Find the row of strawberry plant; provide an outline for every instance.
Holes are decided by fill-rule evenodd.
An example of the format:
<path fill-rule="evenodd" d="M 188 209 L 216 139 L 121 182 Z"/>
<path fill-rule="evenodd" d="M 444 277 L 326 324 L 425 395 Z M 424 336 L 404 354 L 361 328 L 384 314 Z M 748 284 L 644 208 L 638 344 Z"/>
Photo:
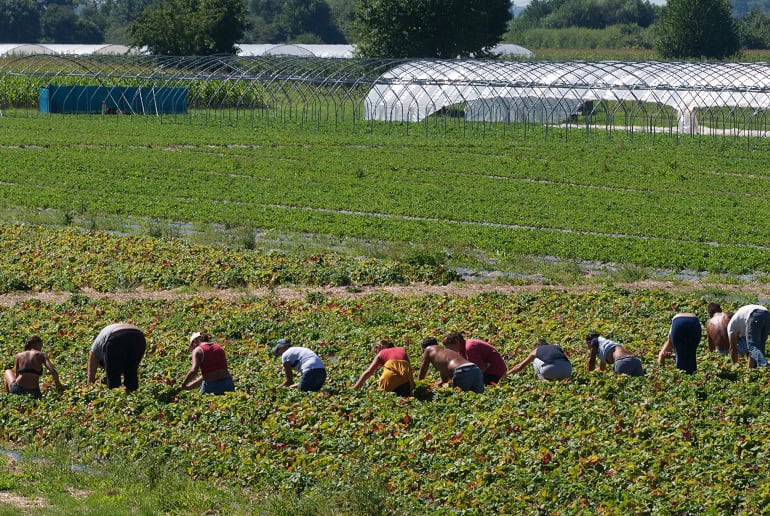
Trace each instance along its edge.
<path fill-rule="evenodd" d="M 419 282 L 446 283 L 457 278 L 456 274 L 440 266 L 414 265 L 392 261 L 348 258 L 332 253 L 309 255 L 230 249 L 222 247 L 196 245 L 147 237 L 123 237 L 102 232 L 85 232 L 73 229 L 64 230 L 8 224 L 0 226 L 0 292 L 27 290 L 78 290 L 89 288 L 101 291 L 111 291 L 141 287 L 148 289 L 166 289 L 187 286 L 215 288 L 261 287 L 285 285 L 384 285 Z"/>
<path fill-rule="evenodd" d="M 439 296 L 402 298 L 380 295 L 357 299 L 304 299 L 256 298 L 237 303 L 201 298 L 170 302 L 136 301 L 125 303 L 93 301 L 77 295 L 61 305 L 29 301 L 0 311 L 4 329 L 0 345 L 7 364 L 27 333 L 40 333 L 68 388 L 62 394 L 48 392 L 40 402 L 2 394 L 0 440 L 11 445 L 49 446 L 69 442 L 81 463 L 93 464 L 108 456 L 159 457 L 171 468 L 198 478 L 218 477 L 248 490 L 274 488 L 288 496 L 321 482 L 353 483 L 369 477 L 385 483 L 394 506 L 442 512 L 461 511 L 508 513 L 605 511 L 610 512 L 750 512 L 769 503 L 767 436 L 755 429 L 770 425 L 767 384 L 764 372 L 729 365 L 725 357 L 699 350 L 699 373 L 689 376 L 653 365 L 675 311 L 693 311 L 703 316 L 707 300 L 694 295 L 607 289 L 577 294 L 550 291 L 509 296 L 495 294 L 466 298 Z M 401 399 L 375 391 L 373 379 L 361 392 L 349 388 L 370 360 L 369 343 L 386 336 L 405 346 L 416 365 L 421 337 L 459 329 L 494 343 L 511 362 L 523 358 L 539 335 L 563 345 L 576 367 L 571 382 L 538 382 L 529 370 L 477 395 L 430 388 L 433 400 Z M 149 346 L 141 370 L 142 385 L 134 395 L 83 386 L 85 359 L 89 342 L 102 325 L 115 320 L 132 320 L 147 331 Z M 189 365 L 186 334 L 207 327 L 225 346 L 238 391 L 232 395 L 202 398 L 198 393 L 174 390 Z M 268 353 L 273 340 L 287 336 L 318 351 L 330 369 L 326 393 L 306 394 L 275 388 L 281 378 L 280 366 Z M 623 343 L 644 359 L 647 377 L 633 378 L 584 371 L 582 335 L 593 328 Z M 725 308 L 735 308 L 746 299 L 722 300 Z"/>

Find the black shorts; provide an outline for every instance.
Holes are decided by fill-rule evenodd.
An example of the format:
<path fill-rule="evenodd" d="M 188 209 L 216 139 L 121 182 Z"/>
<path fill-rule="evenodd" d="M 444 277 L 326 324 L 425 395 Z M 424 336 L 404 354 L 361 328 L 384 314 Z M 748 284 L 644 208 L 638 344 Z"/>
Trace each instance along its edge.
<path fill-rule="evenodd" d="M 146 340 L 142 331 L 130 328 L 116 331 L 109 335 L 105 344 L 104 363 L 108 388 L 118 388 L 122 383 L 129 392 L 138 389 L 138 368 L 146 348 Z"/>
<path fill-rule="evenodd" d="M 10 393 L 17 395 L 31 395 L 36 398 L 42 397 L 42 394 L 39 388 L 31 389 L 26 389 L 22 387 L 17 383 L 13 382 L 10 386 Z"/>

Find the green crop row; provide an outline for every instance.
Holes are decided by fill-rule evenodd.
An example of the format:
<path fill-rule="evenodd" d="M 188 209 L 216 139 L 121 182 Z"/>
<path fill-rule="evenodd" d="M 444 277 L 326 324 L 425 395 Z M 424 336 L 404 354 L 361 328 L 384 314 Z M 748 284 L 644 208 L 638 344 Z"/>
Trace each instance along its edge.
<path fill-rule="evenodd" d="M 39 90 L 50 85 L 59 86 L 100 86 L 109 88 L 116 87 L 185 87 L 188 91 L 187 100 L 190 109 L 211 107 L 219 109 L 230 107 L 238 107 L 257 109 L 266 107 L 267 101 L 264 87 L 258 83 L 248 83 L 234 80 L 178 81 L 161 79 L 151 82 L 141 78 L 117 76 L 85 76 L 81 73 L 70 75 L 54 73 L 28 76 L 18 75 L 5 75 L 0 83 L 0 106 L 15 108 L 29 108 L 38 106 Z"/>
<path fill-rule="evenodd" d="M 517 513 L 761 513 L 770 501 L 768 439 L 769 389 L 765 372 L 729 365 L 725 357 L 699 349 L 699 371 L 691 377 L 654 365 L 656 352 L 665 339 L 670 318 L 677 311 L 694 311 L 703 317 L 707 298 L 654 291 L 603 290 L 578 294 L 545 291 L 523 295 L 437 296 L 402 298 L 380 295 L 356 299 L 331 299 L 315 296 L 304 299 L 256 298 L 237 303 L 201 298 L 170 302 L 136 301 L 125 303 L 94 301 L 77 295 L 61 305 L 30 301 L 0 310 L 0 349 L 8 367 L 26 335 L 39 333 L 67 388 L 63 393 L 47 392 L 41 401 L 0 394 L 0 441 L 9 447 L 70 445 L 78 463 L 98 468 L 101 460 L 112 457 L 152 457 L 172 469 L 200 479 L 220 478 L 224 486 L 261 491 L 275 490 L 290 498 L 321 483 L 346 485 L 372 478 L 387 485 L 391 509 L 438 512 Z M 418 364 L 420 338 L 455 330 L 488 340 L 503 352 L 510 366 L 525 356 L 538 336 L 563 345 L 575 367 L 571 382 L 539 383 L 529 369 L 480 395 L 448 391 L 421 382 L 421 399 L 402 399 L 376 391 L 374 379 L 359 392 L 350 387 L 371 359 L 369 344 L 385 336 L 406 347 L 414 366 Z M 146 330 L 149 346 L 140 371 L 141 387 L 134 395 L 84 386 L 87 346 L 104 323 L 129 319 Z M 238 392 L 231 395 L 203 398 L 199 393 L 175 391 L 190 363 L 186 335 L 201 328 L 207 328 L 225 347 Z M 281 379 L 280 365 L 267 352 L 279 336 L 316 350 L 329 366 L 326 392 L 305 394 L 276 388 Z M 582 335 L 593 328 L 621 342 L 642 358 L 648 376 L 635 378 L 585 371 Z M 722 300 L 726 309 L 737 307 L 739 300 Z M 427 380 L 438 378 L 432 369 Z"/>
<path fill-rule="evenodd" d="M 242 225 L 336 237 L 461 248 L 510 259 L 523 255 L 628 263 L 664 269 L 687 269 L 734 273 L 767 272 L 770 206 L 763 150 L 722 144 L 706 146 L 699 141 L 638 141 L 574 138 L 570 141 L 535 138 L 511 141 L 449 137 L 445 140 L 377 134 L 360 137 L 355 132 L 320 133 L 310 129 L 230 130 L 150 124 L 141 121 L 101 119 L 96 125 L 61 117 L 37 120 L 8 119 L 0 123 L 20 131 L 9 133 L 0 154 L 0 191 L 8 208 L 45 209 L 122 217 L 140 217 L 179 222 Z M 50 127 L 51 143 L 41 143 L 40 131 Z"/>

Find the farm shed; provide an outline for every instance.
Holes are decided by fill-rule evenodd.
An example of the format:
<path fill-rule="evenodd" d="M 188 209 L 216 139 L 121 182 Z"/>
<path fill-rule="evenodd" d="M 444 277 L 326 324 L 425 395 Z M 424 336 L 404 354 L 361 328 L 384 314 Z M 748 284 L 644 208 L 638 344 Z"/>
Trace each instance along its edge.
<path fill-rule="evenodd" d="M 670 108 L 676 129 L 681 132 L 698 132 L 697 110 L 717 108 L 746 108 L 756 113 L 770 108 L 770 65 L 761 63 L 579 62 L 530 62 L 471 60 L 454 61 L 418 60 L 399 63 L 376 80 L 365 100 L 366 119 L 373 120 L 418 122 L 451 106 L 463 109 L 468 119 L 493 122 L 527 120 L 560 124 L 579 115 L 611 117 L 607 110 L 629 109 L 650 110 L 665 106 Z M 644 117 L 650 113 L 637 113 Z"/>

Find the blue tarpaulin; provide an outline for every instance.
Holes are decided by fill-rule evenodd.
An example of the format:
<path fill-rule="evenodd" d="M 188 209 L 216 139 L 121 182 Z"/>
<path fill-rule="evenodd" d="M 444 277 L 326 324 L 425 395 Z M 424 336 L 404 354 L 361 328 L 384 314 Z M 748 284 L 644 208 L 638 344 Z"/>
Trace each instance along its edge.
<path fill-rule="evenodd" d="M 147 87 L 63 86 L 50 85 L 40 89 L 39 104 L 41 113 L 98 114 L 144 114 L 148 115 L 171 114 L 186 114 L 187 89 L 179 87 Z"/>

